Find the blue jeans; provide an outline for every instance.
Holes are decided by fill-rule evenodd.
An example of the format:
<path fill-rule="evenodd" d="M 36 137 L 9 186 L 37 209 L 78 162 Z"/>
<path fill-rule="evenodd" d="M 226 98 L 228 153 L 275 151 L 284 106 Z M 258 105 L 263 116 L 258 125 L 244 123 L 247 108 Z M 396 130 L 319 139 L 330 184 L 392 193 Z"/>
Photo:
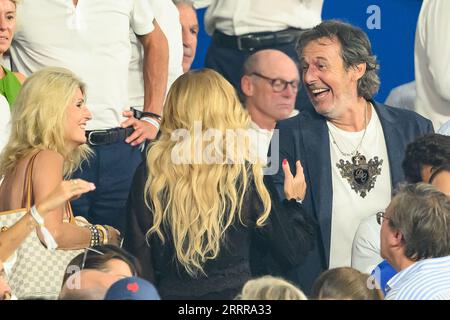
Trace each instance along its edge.
<path fill-rule="evenodd" d="M 122 232 L 125 228 L 126 204 L 134 173 L 136 169 L 142 160 L 142 155 L 138 147 L 133 147 L 123 141 L 112 144 L 91 146 L 94 154 L 88 161 L 83 163 L 81 169 L 79 169 L 73 174 L 73 178 L 80 178 L 92 182 L 96 185 L 96 189 L 71 202 L 73 209 L 75 215 L 80 215 L 88 219 L 89 222 L 95 224 L 104 224 L 112 226 Z"/>

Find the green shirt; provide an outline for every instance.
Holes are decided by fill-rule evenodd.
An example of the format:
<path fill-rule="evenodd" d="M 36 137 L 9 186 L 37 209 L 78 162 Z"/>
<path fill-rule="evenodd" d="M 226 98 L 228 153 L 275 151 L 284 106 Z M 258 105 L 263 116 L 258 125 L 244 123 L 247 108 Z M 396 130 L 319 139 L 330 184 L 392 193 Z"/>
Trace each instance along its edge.
<path fill-rule="evenodd" d="M 0 80 L 0 94 L 1 94 L 5 96 L 9 104 L 10 108 L 11 109 L 14 102 L 19 92 L 22 85 L 14 73 L 3 67 L 2 68 L 6 75 L 1 79 Z"/>

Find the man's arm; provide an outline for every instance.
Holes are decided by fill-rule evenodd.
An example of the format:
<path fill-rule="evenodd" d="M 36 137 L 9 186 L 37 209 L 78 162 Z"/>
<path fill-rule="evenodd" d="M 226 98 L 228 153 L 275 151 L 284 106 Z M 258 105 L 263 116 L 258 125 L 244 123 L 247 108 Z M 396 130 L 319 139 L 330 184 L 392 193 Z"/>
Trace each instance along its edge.
<path fill-rule="evenodd" d="M 138 37 L 144 49 L 143 68 L 144 90 L 144 111 L 153 113 L 162 116 L 163 106 L 167 87 L 168 73 L 168 58 L 169 52 L 167 39 L 160 28 L 156 20 L 153 20 L 154 30 L 150 33 Z M 132 117 L 132 111 L 125 111 L 123 115 L 130 118 L 121 125 L 124 127 L 132 126 L 136 131 L 125 140 L 133 145 L 137 145 L 143 142 L 147 139 L 154 139 L 158 132 L 158 128 L 149 122 L 142 120 L 138 120 Z M 160 122 L 160 120 L 154 118 L 155 121 Z"/>
<path fill-rule="evenodd" d="M 168 71 L 168 66 L 169 52 L 167 39 L 155 19 L 153 22 L 155 29 L 151 33 L 138 37 L 144 49 L 143 73 L 144 83 L 144 112 L 152 112 L 161 115 L 167 87 Z"/>

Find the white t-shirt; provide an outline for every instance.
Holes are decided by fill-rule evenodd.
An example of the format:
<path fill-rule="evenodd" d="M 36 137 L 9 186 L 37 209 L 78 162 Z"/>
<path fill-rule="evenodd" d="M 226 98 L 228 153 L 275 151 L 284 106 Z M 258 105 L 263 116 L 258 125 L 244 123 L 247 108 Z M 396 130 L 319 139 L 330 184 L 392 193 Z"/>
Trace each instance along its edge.
<path fill-rule="evenodd" d="M 423 1 L 417 24 L 415 43 L 415 74 L 417 94 L 415 105 L 415 111 L 432 121 L 433 125 L 436 130 L 443 125 L 446 121 L 450 120 L 450 39 L 449 35 L 450 25 L 450 1 L 446 0 L 423 0 Z"/>
<path fill-rule="evenodd" d="M 352 252 L 351 267 L 352 267 L 364 273 L 372 274 L 371 273 L 377 265 L 383 261 L 383 259 L 380 255 L 380 235 L 381 227 L 376 220 L 376 215 L 371 215 L 362 220 L 357 230 L 353 243 Z"/>
<path fill-rule="evenodd" d="M 169 48 L 169 56 L 167 92 L 172 84 L 179 76 L 183 74 L 182 64 L 183 56 L 183 52 L 182 31 L 179 19 L 179 12 L 177 8 L 171 0 L 147 0 L 152 7 L 156 20 L 167 39 Z M 132 47 L 132 52 L 129 70 L 129 105 L 142 109 L 144 102 L 143 58 L 144 54 L 142 46 L 135 34 L 131 31 L 130 36 Z"/>
<path fill-rule="evenodd" d="M 8 102 L 4 96 L 0 94 L 0 154 L 8 141 L 10 132 L 10 107 Z"/>
<path fill-rule="evenodd" d="M 366 192 L 365 198 L 361 196 L 361 192 L 355 192 L 346 178 L 341 177 L 341 171 L 336 165 L 343 159 L 346 166 L 352 164 L 352 157 L 342 155 L 333 140 L 333 136 L 342 152 L 351 153 L 361 141 L 364 131 L 356 132 L 350 132 L 342 130 L 327 122 L 329 130 L 332 176 L 333 197 L 330 254 L 330 268 L 346 266 L 351 266 L 352 244 L 359 224 L 365 218 L 385 209 L 391 200 L 391 181 L 388 156 L 383 131 L 376 112 L 372 107 L 372 116 L 367 126 L 367 130 L 361 145 L 358 149 L 359 153 L 365 156 L 367 165 L 370 161 L 376 162 L 375 156 L 383 164 L 371 167 L 382 171 L 376 175 L 376 179 L 372 189 Z"/>
<path fill-rule="evenodd" d="M 239 35 L 258 32 L 268 32 L 279 31 L 290 27 L 303 29 L 313 27 L 321 22 L 321 16 L 323 0 L 268 0 L 264 1 L 258 0 L 212 0 L 205 14 L 205 30 L 211 35 L 215 29 L 229 35 Z"/>
<path fill-rule="evenodd" d="M 21 0 L 17 7 L 18 24 L 11 50 L 12 61 L 15 69 L 28 76 L 35 71 L 47 66 L 56 66 L 65 67 L 73 71 L 87 86 L 87 105 L 92 114 L 93 119 L 87 123 L 87 130 L 112 128 L 118 127 L 123 120 L 122 111 L 128 108 L 128 74 L 131 51 L 129 32 L 131 28 L 136 34 L 143 35 L 152 31 L 154 17 L 148 0 L 122 0 L 118 1 L 104 0 L 80 0 L 75 8 L 72 0 Z"/>

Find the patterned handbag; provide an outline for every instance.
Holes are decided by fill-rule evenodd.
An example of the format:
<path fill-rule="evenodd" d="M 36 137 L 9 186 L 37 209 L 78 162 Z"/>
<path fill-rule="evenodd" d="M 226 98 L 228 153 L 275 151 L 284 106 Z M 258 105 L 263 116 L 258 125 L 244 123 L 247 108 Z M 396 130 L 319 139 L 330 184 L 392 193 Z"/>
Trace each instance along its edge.
<path fill-rule="evenodd" d="M 54 251 L 47 250 L 45 246 L 41 243 L 36 231 L 30 233 L 21 245 L 16 251 L 17 259 L 7 279 L 13 293 L 20 299 L 28 298 L 51 299 L 57 299 L 60 291 L 65 270 L 69 262 L 84 250 L 68 250 L 58 249 Z M 38 152 L 31 159 L 26 171 L 26 178 L 25 182 L 26 194 L 26 203 L 22 202 L 23 208 L 4 212 L 0 212 L 0 230 L 4 230 L 14 224 L 28 212 L 32 205 L 33 194 L 32 189 L 32 173 L 34 160 Z M 70 215 L 68 223 L 76 223 L 69 203 L 68 201 L 67 210 Z"/>

